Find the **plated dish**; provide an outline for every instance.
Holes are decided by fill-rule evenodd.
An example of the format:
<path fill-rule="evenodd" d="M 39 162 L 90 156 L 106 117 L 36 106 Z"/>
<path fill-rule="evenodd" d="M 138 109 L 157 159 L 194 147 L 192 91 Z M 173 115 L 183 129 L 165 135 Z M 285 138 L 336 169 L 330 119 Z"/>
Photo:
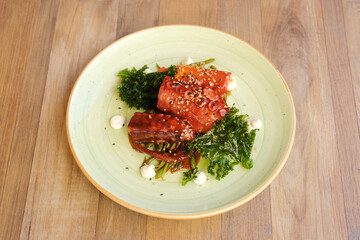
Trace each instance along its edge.
<path fill-rule="evenodd" d="M 70 96 L 67 113 L 67 128 L 69 143 L 75 159 L 87 178 L 104 194 L 120 204 L 133 210 L 152 216 L 180 219 L 209 216 L 227 211 L 248 201 L 262 191 L 275 177 L 284 165 L 292 145 L 295 129 L 295 112 L 290 92 L 280 74 L 270 62 L 255 49 L 240 39 L 216 30 L 202 27 L 180 25 L 157 27 L 141 31 L 122 38 L 105 49 L 92 60 L 80 75 Z M 245 114 L 261 119 L 264 127 L 257 133 L 252 154 L 253 166 L 250 171 L 238 165 L 221 181 L 217 181 L 215 176 L 208 174 L 206 184 L 198 185 L 191 182 L 182 187 L 183 173 L 166 174 L 166 181 L 144 178 L 139 172 L 139 167 L 143 164 L 144 154 L 134 151 L 129 142 L 127 127 L 115 130 L 111 126 L 111 118 L 117 114 L 125 117 L 114 122 L 128 126 L 130 120 L 136 111 L 120 100 L 118 88 L 119 82 L 117 75 L 119 70 L 133 66 L 139 69 L 145 64 L 154 69 L 157 65 L 166 66 L 180 62 L 190 55 L 197 62 L 210 58 L 215 58 L 214 66 L 235 76 L 237 80 L 237 87 L 226 100 L 228 106 L 233 106 L 239 109 L 239 115 Z M 208 166 L 200 161 L 197 168 L 205 173 Z"/>
<path fill-rule="evenodd" d="M 239 164 L 248 169 L 253 168 L 253 161 L 251 155 L 256 133 L 262 126 L 261 120 L 244 115 L 238 115 L 239 109 L 234 106 L 228 106 L 227 99 L 236 87 L 237 83 L 236 78 L 229 72 L 219 70 L 213 65 L 208 65 L 216 60 L 214 58 L 196 62 L 189 57 L 177 65 L 172 65 L 168 67 L 160 67 L 157 63 L 157 70 L 152 72 L 146 64 L 141 69 L 122 69 L 118 74 L 120 78 L 119 96 L 128 106 L 144 111 L 135 113 L 131 118 L 128 125 L 129 142 L 136 151 L 150 155 L 143 162 L 140 168 L 140 172 L 143 177 L 151 180 L 152 178 L 165 180 L 165 176 L 168 171 L 172 173 L 186 169 L 183 173 L 182 186 L 192 181 L 196 184 L 205 184 L 207 180 L 207 174 L 213 175 L 219 181 L 225 177 Z M 116 115 L 111 118 L 110 124 L 115 130 L 125 126 L 125 116 Z M 207 172 L 199 171 L 197 166 L 200 161 L 206 161 Z M 122 120 L 117 123 L 114 119 Z"/>

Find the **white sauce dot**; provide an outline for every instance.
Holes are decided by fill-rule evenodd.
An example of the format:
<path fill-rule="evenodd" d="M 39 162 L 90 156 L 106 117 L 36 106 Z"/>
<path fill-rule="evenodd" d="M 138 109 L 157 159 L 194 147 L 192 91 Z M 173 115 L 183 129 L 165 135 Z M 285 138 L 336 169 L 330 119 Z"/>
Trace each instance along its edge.
<path fill-rule="evenodd" d="M 254 129 L 260 129 L 262 126 L 262 121 L 260 119 L 247 117 L 245 120 L 248 122 L 248 130 L 250 131 Z"/>
<path fill-rule="evenodd" d="M 124 117 L 120 115 L 116 115 L 111 118 L 110 123 L 111 127 L 115 129 L 119 129 L 123 127 L 125 124 L 125 117 Z"/>
<path fill-rule="evenodd" d="M 206 174 L 203 172 L 197 172 L 196 175 L 197 176 L 196 179 L 193 180 L 195 183 L 200 185 L 205 183 L 207 179 Z"/>
<path fill-rule="evenodd" d="M 145 178 L 151 178 L 155 177 L 155 166 L 153 165 L 145 165 L 141 167 L 140 170 L 141 175 Z"/>
<path fill-rule="evenodd" d="M 262 126 L 262 121 L 259 119 L 253 119 L 251 122 L 251 126 L 256 129 L 260 129 Z"/>
<path fill-rule="evenodd" d="M 181 64 L 182 65 L 189 65 L 195 62 L 190 58 L 192 57 L 188 57 L 188 58 L 182 61 Z"/>
<path fill-rule="evenodd" d="M 228 91 L 232 91 L 232 90 L 236 89 L 237 85 L 237 82 L 235 77 L 234 77 L 230 78 L 230 80 L 228 86 Z"/>
<path fill-rule="evenodd" d="M 144 72 L 147 74 L 153 72 L 149 69 L 145 69 Z"/>

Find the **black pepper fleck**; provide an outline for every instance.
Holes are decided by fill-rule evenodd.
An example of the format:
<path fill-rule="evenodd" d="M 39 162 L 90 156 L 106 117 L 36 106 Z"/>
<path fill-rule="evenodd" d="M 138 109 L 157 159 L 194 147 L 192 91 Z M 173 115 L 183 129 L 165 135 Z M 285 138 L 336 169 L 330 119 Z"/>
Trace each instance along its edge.
<path fill-rule="evenodd" d="M 130 168 L 126 167 L 124 168 L 128 170 Z"/>
<path fill-rule="evenodd" d="M 160 196 L 161 196 L 165 195 L 161 193 Z"/>
<path fill-rule="evenodd" d="M 115 145 L 115 143 L 111 144 L 114 145 Z"/>

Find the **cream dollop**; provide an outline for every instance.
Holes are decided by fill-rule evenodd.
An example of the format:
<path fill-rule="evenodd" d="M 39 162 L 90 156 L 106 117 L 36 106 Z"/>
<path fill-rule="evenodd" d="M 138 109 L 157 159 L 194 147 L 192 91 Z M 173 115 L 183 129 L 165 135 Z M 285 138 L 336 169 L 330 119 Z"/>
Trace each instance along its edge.
<path fill-rule="evenodd" d="M 231 77 L 228 85 L 228 91 L 232 91 L 232 90 L 236 89 L 237 85 L 237 82 L 235 77 Z"/>
<path fill-rule="evenodd" d="M 207 179 L 206 174 L 203 172 L 198 172 L 194 175 L 196 175 L 196 178 L 193 180 L 195 183 L 200 185 L 205 183 Z"/>
<path fill-rule="evenodd" d="M 124 125 L 125 127 L 125 117 L 120 115 L 116 115 L 111 118 L 110 123 L 111 127 L 115 129 L 119 129 L 123 127 Z"/>
<path fill-rule="evenodd" d="M 141 167 L 140 170 L 141 175 L 145 178 L 151 178 L 155 177 L 155 166 L 153 165 L 145 165 Z"/>
<path fill-rule="evenodd" d="M 147 68 L 148 69 L 146 69 L 143 71 L 147 74 L 153 72 L 151 70 Z"/>
<path fill-rule="evenodd" d="M 262 121 L 260 119 L 254 118 L 249 118 L 249 117 L 245 119 L 248 123 L 248 130 L 250 131 L 254 129 L 260 129 L 262 126 Z"/>
<path fill-rule="evenodd" d="M 181 65 L 189 65 L 195 62 L 190 58 L 192 57 L 189 57 L 187 58 L 181 62 Z"/>

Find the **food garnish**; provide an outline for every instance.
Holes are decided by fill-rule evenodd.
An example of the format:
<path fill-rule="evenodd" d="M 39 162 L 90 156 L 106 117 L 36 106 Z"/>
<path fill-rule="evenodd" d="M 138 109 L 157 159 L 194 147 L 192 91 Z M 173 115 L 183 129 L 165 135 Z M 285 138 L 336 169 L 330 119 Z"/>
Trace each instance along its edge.
<path fill-rule="evenodd" d="M 253 161 L 251 155 L 256 133 L 261 126 L 261 120 L 250 118 L 246 115 L 238 115 L 239 110 L 234 107 L 228 108 L 226 101 L 228 92 L 236 87 L 236 79 L 231 77 L 231 73 L 218 70 L 212 65 L 207 68 L 207 64 L 212 63 L 214 59 L 196 62 L 189 58 L 184 61 L 185 65 L 161 67 L 157 64 L 157 72 L 151 72 L 146 65 L 139 69 L 124 69 L 117 74 L 121 79 L 121 84 L 118 89 L 121 99 L 131 108 L 143 109 L 148 112 L 143 113 L 137 112 L 131 119 L 128 126 L 130 144 L 136 150 L 151 156 L 145 159 L 140 169 L 142 175 L 146 178 L 164 178 L 167 171 L 174 172 L 184 169 L 188 169 L 183 174 L 182 186 L 193 180 L 195 184 L 204 184 L 207 179 L 206 174 L 198 169 L 197 165 L 200 160 L 208 162 L 207 172 L 219 181 L 226 176 L 233 170 L 235 165 L 241 164 L 244 168 L 249 169 L 253 167 Z"/>

